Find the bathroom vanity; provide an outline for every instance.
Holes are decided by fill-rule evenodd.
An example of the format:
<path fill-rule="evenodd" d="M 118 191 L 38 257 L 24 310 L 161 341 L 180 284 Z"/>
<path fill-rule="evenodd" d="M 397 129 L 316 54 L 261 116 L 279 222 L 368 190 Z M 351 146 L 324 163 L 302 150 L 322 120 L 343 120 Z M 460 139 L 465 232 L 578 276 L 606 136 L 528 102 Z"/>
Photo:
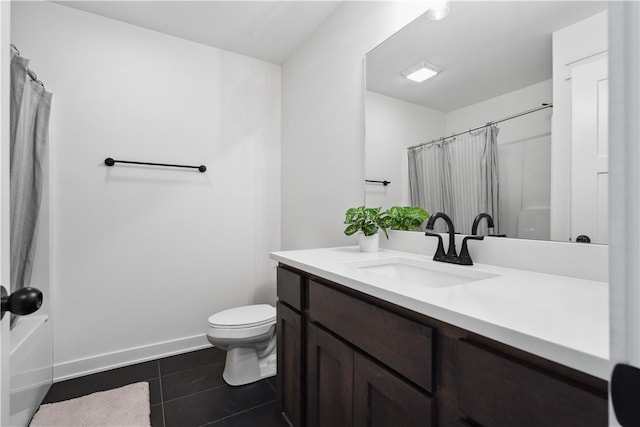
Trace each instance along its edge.
<path fill-rule="evenodd" d="M 484 265 L 464 267 L 432 262 L 431 257 L 389 250 L 367 255 L 349 247 L 271 253 L 271 258 L 279 262 L 277 283 L 278 383 L 278 409 L 292 426 L 607 426 L 608 326 L 607 283 Z"/>

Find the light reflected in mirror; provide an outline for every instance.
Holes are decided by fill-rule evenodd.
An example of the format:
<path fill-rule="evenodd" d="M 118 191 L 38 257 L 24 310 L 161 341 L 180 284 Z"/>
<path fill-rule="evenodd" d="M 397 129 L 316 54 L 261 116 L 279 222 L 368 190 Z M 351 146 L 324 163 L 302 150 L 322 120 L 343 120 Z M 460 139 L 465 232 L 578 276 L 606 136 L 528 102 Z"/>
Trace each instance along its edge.
<path fill-rule="evenodd" d="M 433 213 L 443 211 L 451 216 L 458 232 L 470 235 L 473 220 L 480 212 L 490 212 L 497 226 L 490 231 L 482 221 L 479 234 L 506 234 L 509 238 L 573 241 L 586 235 L 592 243 L 608 243 L 607 180 L 607 2 L 540 2 L 535 1 L 451 2 L 449 15 L 441 21 L 431 21 L 424 14 L 366 55 L 366 117 L 365 180 L 390 181 L 389 185 L 365 183 L 366 205 L 373 206 L 418 205 Z M 406 76 L 424 63 L 439 73 L 420 83 L 410 80 Z M 493 122 L 498 134 L 493 141 L 485 126 Z"/>

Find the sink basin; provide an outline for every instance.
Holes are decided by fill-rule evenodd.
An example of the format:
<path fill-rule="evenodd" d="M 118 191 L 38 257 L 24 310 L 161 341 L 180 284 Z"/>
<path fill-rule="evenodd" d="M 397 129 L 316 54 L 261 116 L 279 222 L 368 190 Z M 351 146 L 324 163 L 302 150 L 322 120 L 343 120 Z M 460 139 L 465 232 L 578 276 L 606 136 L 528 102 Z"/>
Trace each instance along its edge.
<path fill-rule="evenodd" d="M 405 258 L 389 258 L 385 259 L 381 259 L 352 262 L 348 263 L 360 271 L 362 271 L 386 277 L 391 279 L 414 283 L 430 287 L 437 288 L 446 287 L 497 277 L 497 275 L 479 271 L 467 269 L 463 267 L 442 263 L 435 263 Z"/>

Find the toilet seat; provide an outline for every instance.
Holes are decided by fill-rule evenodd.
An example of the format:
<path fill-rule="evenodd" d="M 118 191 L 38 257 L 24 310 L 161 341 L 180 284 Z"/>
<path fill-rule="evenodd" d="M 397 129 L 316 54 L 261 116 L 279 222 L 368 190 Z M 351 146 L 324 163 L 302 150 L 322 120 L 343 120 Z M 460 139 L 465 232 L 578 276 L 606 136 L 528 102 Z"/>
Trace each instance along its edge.
<path fill-rule="evenodd" d="M 273 306 L 266 304 L 257 304 L 229 309 L 212 315 L 208 319 L 208 327 L 216 329 L 250 329 L 273 324 L 276 319 L 276 311 Z"/>

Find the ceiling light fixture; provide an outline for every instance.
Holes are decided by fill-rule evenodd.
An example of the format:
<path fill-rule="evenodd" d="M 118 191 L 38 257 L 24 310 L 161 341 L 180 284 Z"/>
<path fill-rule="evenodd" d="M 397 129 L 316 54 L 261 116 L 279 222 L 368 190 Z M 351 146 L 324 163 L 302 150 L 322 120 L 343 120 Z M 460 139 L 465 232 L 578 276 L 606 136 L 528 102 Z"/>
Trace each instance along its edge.
<path fill-rule="evenodd" d="M 406 78 L 416 82 L 420 83 L 438 74 L 441 70 L 440 68 L 426 62 L 422 62 L 412 67 L 403 74 Z"/>
<path fill-rule="evenodd" d="M 427 17 L 432 20 L 437 21 L 445 18 L 449 13 L 449 0 L 435 0 L 430 8 L 427 13 Z"/>

